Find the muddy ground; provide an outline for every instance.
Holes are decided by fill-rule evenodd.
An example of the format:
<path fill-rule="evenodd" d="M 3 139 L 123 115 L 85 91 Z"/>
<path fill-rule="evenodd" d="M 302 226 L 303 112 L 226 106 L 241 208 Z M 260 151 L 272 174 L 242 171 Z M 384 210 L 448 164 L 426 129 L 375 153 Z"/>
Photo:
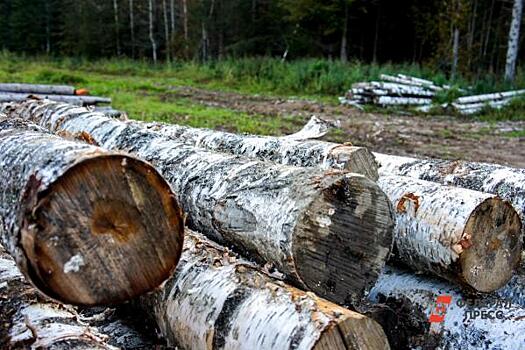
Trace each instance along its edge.
<path fill-rule="evenodd" d="M 327 136 L 327 140 L 339 142 L 350 142 L 355 145 L 366 146 L 375 151 L 391 154 L 491 162 L 525 168 L 525 137 L 509 137 L 509 132 L 525 130 L 525 121 L 489 123 L 448 116 L 433 116 L 389 115 L 363 112 L 353 107 L 334 106 L 311 101 L 296 99 L 290 100 L 218 91 L 205 90 L 188 87 L 175 87 L 165 99 L 178 98 L 185 98 L 207 106 L 227 108 L 255 115 L 278 116 L 294 116 L 305 121 L 313 114 L 325 119 L 340 120 L 341 130 L 333 132 Z M 290 132 L 295 130 L 286 130 L 282 132 Z"/>

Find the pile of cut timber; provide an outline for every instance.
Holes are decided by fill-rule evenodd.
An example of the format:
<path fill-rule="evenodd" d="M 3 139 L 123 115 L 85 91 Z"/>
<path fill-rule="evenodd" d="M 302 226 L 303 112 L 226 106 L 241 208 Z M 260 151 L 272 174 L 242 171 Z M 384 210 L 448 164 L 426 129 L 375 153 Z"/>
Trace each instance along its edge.
<path fill-rule="evenodd" d="M 75 87 L 66 85 L 44 85 L 32 84 L 10 83 L 0 83 L 0 103 L 9 102 L 16 102 L 23 101 L 30 98 L 43 99 L 47 99 L 55 101 L 67 103 L 80 106 L 89 106 L 101 104 L 111 104 L 111 99 L 109 98 L 93 96 L 88 96 L 88 91 L 84 89 L 76 89 Z"/>
<path fill-rule="evenodd" d="M 396 106 L 415 107 L 415 109 L 421 112 L 428 112 L 434 107 L 441 108 L 445 110 L 452 110 L 460 114 L 468 115 L 477 113 L 487 108 L 491 108 L 500 109 L 510 104 L 514 99 L 525 95 L 525 90 L 506 91 L 480 95 L 472 95 L 460 97 L 455 100 L 451 103 L 446 103 L 441 105 L 435 104 L 434 98 L 438 92 L 451 89 L 452 87 L 448 85 L 439 86 L 431 81 L 401 74 L 394 76 L 382 74 L 380 77 L 382 81 L 363 82 L 355 83 L 345 96 L 340 98 L 340 103 L 355 106 L 360 108 L 364 105 L 376 105 L 381 107 Z M 467 90 L 459 89 L 459 92 L 464 94 Z"/>
<path fill-rule="evenodd" d="M 515 97 L 520 97 L 525 95 L 525 90 L 517 90 L 515 91 L 510 91 L 487 94 L 467 96 L 458 98 L 454 102 L 450 104 L 458 113 L 466 115 L 470 114 L 474 114 L 479 112 L 486 108 L 500 109 L 510 104 Z"/>
<path fill-rule="evenodd" d="M 0 212 L 4 225 L 3 242 L 29 279 L 43 291 L 75 295 L 74 287 L 59 289 L 71 272 L 88 273 L 83 260 L 73 257 L 66 261 L 51 251 L 68 249 L 68 242 L 79 244 L 78 231 L 92 234 L 79 236 L 92 246 L 102 234 L 106 241 L 133 241 L 135 229 L 156 226 L 158 217 L 148 221 L 145 209 L 157 212 L 174 231 L 184 230 L 185 239 L 180 260 L 174 274 L 154 292 L 135 298 L 127 310 L 153 322 L 169 346 L 191 349 L 389 349 L 389 344 L 395 348 L 518 348 L 524 339 L 513 335 L 522 328 L 515 322 L 525 315 L 523 278 L 511 278 L 521 259 L 523 238 L 522 221 L 525 182 L 519 170 L 486 165 L 476 170 L 473 165 L 426 163 L 370 153 L 367 149 L 315 140 L 328 131 L 324 121 L 314 118 L 297 134 L 278 137 L 237 134 L 165 124 L 122 121 L 89 109 L 50 101 L 29 100 L 0 106 L 0 111 L 6 113 L 4 142 L 8 151 L 0 161 L 9 165 L 3 173 L 5 192 Z M 99 152 L 127 152 L 153 165 L 171 186 L 172 194 L 152 208 L 144 191 L 145 180 L 130 179 L 127 168 L 133 157 L 120 162 L 122 172 L 110 173 L 105 203 L 118 202 L 108 210 L 97 211 L 89 194 L 102 182 L 103 171 L 81 181 L 82 188 L 76 187 L 73 178 L 85 176 L 65 160 L 71 157 L 83 165 L 80 149 Z M 504 296 L 511 299 L 507 309 L 487 308 L 487 313 L 500 315 L 497 320 L 463 319 L 467 315 L 476 315 L 476 308 L 451 305 L 449 318 L 437 325 L 428 322 L 438 296 L 445 293 L 456 301 L 469 297 L 487 304 Z M 139 213 L 128 214 L 114 197 L 129 191 Z M 20 331 L 33 340 L 40 338 L 31 331 L 54 323 L 46 319 L 42 324 L 36 319 Z M 188 228 L 182 228 L 180 217 L 169 218 L 167 204 L 179 214 L 177 203 L 185 210 Z M 166 244 L 153 232 L 146 233 L 153 241 L 138 242 L 156 250 Z M 16 318 L 7 320 L 8 324 L 20 323 L 24 312 L 12 305 Z M 420 179 L 416 170 L 424 172 L 436 165 L 438 174 Z M 83 198 L 87 203 L 87 221 L 76 209 Z M 34 163 L 44 170 L 33 177 L 29 165 Z M 98 342 L 114 343 L 89 329 Z M 176 261 L 182 244 L 170 248 Z M 57 222 L 69 229 L 58 233 Z M 160 268 L 143 264 L 151 272 Z M 13 144 L 15 139 L 22 143 L 19 150 Z M 69 223 L 59 214 L 67 212 Z M 157 229 L 169 233 L 169 226 Z M 120 298 L 125 301 L 139 294 Z"/>
<path fill-rule="evenodd" d="M 439 91 L 450 89 L 450 86 L 439 86 L 430 81 L 400 74 L 393 76 L 383 74 L 379 82 L 375 81 L 359 83 L 355 83 L 345 96 L 340 98 L 341 103 L 350 105 L 359 106 L 366 104 L 372 104 L 382 106 L 431 106 L 433 97 Z"/>

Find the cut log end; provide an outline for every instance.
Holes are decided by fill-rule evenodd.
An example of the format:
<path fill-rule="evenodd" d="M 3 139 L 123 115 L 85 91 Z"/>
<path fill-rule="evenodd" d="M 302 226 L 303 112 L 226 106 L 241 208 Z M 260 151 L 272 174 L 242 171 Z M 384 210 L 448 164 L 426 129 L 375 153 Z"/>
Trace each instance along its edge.
<path fill-rule="evenodd" d="M 155 288 L 172 273 L 180 256 L 183 238 L 183 216 L 169 186 L 151 166 L 134 158 L 123 155 L 95 155 L 78 162 L 48 187 L 30 207 L 32 213 L 26 213 L 22 230 L 22 246 L 27 258 L 28 272 L 33 283 L 41 290 L 53 298 L 74 304 L 88 305 L 115 304 L 144 293 Z"/>
<path fill-rule="evenodd" d="M 372 349 L 383 350 L 390 349 L 386 336 L 382 328 L 377 322 L 370 318 L 348 310 L 331 306 L 330 312 L 337 313 L 340 311 L 339 317 L 335 320 L 334 324 L 323 331 L 313 349 L 316 350 L 342 350 L 365 349 Z"/>
<path fill-rule="evenodd" d="M 475 289 L 482 292 L 491 292 L 504 286 L 511 278 L 515 268 L 519 263 L 521 251 L 521 222 L 519 216 L 511 205 L 507 202 L 497 198 L 490 198 L 481 203 L 472 214 L 468 220 L 462 240 L 458 249 L 463 251 L 460 255 L 460 264 L 463 277 L 466 283 Z"/>
<path fill-rule="evenodd" d="M 386 196 L 375 183 L 361 175 L 348 174 L 333 178 L 330 184 L 321 184 L 322 195 L 312 202 L 297 227 L 293 243 L 293 252 L 298 274 L 307 288 L 324 297 L 341 304 L 354 305 L 373 286 L 386 262 L 393 242 L 394 221 L 390 204 Z"/>
<path fill-rule="evenodd" d="M 344 170 L 347 170 L 351 172 L 361 174 L 374 181 L 377 181 L 379 177 L 378 172 L 378 165 L 372 152 L 366 148 L 362 147 L 342 146 L 338 146 L 331 151 L 331 156 L 340 164 L 345 164 Z"/>

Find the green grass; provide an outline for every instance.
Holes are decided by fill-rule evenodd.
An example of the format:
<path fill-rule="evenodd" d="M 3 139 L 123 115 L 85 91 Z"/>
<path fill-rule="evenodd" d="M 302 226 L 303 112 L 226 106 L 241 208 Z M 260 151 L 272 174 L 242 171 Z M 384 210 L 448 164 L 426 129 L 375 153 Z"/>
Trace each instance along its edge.
<path fill-rule="evenodd" d="M 225 108 L 207 107 L 189 100 L 174 98 L 173 86 L 189 86 L 207 89 L 273 96 L 304 98 L 336 105 L 338 99 L 354 82 L 378 79 L 381 73 L 392 74 L 403 73 L 433 80 L 438 83 L 447 83 L 445 75 L 429 68 L 416 65 L 379 65 L 354 62 L 346 64 L 336 61 L 317 59 L 305 59 L 287 63 L 272 58 L 249 58 L 199 64 L 192 62 L 178 62 L 154 65 L 148 62 L 125 59 L 110 59 L 91 61 L 80 58 L 53 59 L 45 57 L 35 58 L 19 56 L 0 51 L 0 81 L 61 84 L 68 84 L 89 88 L 92 93 L 111 97 L 115 108 L 127 111 L 131 117 L 136 119 L 174 121 L 194 126 L 221 128 L 239 132 L 270 134 L 281 134 L 299 125 L 301 121 L 294 118 L 275 117 L 243 113 Z M 484 120 L 525 120 L 525 102 L 521 101 L 499 111 L 487 110 L 473 118 Z M 480 93 L 506 89 L 511 87 L 488 75 L 474 84 L 467 81 L 457 81 L 455 86 L 472 86 L 473 92 Z M 525 73 L 519 69 L 516 87 L 525 87 Z M 458 93 L 454 91 L 438 98 L 449 101 Z M 400 111 L 372 109 L 376 112 L 395 113 Z"/>

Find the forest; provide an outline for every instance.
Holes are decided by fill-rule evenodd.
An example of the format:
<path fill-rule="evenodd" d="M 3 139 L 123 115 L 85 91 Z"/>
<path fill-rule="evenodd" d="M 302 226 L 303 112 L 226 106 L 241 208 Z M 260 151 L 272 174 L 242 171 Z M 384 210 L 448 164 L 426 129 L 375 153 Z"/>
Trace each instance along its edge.
<path fill-rule="evenodd" d="M 270 57 L 291 61 L 303 58 L 312 58 L 369 63 L 412 63 L 423 64 L 445 74 L 452 79 L 459 75 L 474 81 L 488 74 L 500 76 L 505 72 L 510 27 L 513 16 L 513 0 L 329 0 L 325 1 L 303 0 L 74 0 L 0 0 L 0 48 L 6 51 L 30 55 L 69 56 L 92 58 L 122 57 L 160 61 L 191 60 L 199 62 L 221 61 L 227 58 Z M 524 55 L 523 35 L 518 41 L 519 57 Z"/>

